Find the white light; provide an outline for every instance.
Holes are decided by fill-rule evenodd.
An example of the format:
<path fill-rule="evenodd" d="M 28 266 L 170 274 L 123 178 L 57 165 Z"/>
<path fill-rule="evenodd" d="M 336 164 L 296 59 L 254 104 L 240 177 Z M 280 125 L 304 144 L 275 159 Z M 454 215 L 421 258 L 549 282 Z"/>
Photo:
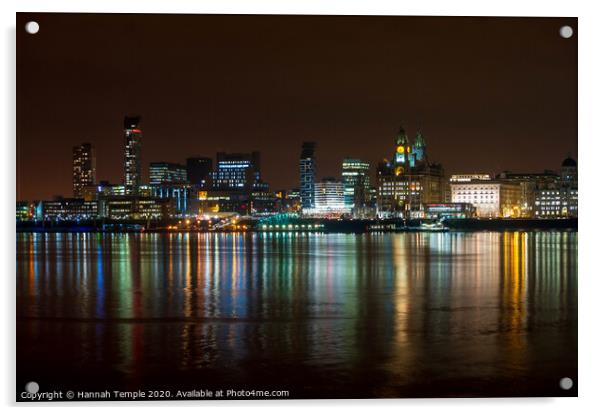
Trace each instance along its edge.
<path fill-rule="evenodd" d="M 562 26 L 559 31 L 561 36 L 562 37 L 566 39 L 571 38 L 573 34 L 573 30 L 572 27 L 567 25 L 568 26 Z"/>
<path fill-rule="evenodd" d="M 25 28 L 26 32 L 30 34 L 34 34 L 38 33 L 40 27 L 38 23 L 34 21 L 29 21 L 31 22 L 26 23 Z"/>

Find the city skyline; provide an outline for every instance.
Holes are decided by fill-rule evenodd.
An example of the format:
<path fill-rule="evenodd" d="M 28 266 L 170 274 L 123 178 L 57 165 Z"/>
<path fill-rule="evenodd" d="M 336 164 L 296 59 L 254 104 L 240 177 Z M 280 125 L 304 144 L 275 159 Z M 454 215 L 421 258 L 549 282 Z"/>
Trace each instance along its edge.
<path fill-rule="evenodd" d="M 324 16 L 187 16 L 85 15 L 65 25 L 68 15 L 32 14 L 16 16 L 19 24 L 34 17 L 45 28 L 35 37 L 19 32 L 17 119 L 17 199 L 47 199 L 57 194 L 70 195 L 72 169 L 55 167 L 71 164 L 70 147 L 88 141 L 96 146 L 97 178 L 119 184 L 122 179 L 122 115 L 141 114 L 144 134 L 142 151 L 143 181 L 148 182 L 148 164 L 153 161 L 184 162 L 187 157 L 199 154 L 214 157 L 217 152 L 262 152 L 262 177 L 274 189 L 298 187 L 298 151 L 303 141 L 318 141 L 318 177 L 338 176 L 342 159 L 355 156 L 374 165 L 390 153 L 391 142 L 401 121 L 412 136 L 419 126 L 432 150 L 432 160 L 442 164 L 447 173 L 518 171 L 542 171 L 558 165 L 569 153 L 577 159 L 576 76 L 577 43 L 558 37 L 558 28 L 565 23 L 577 27 L 576 19 L 389 17 Z M 156 34 L 157 18 L 166 30 Z M 114 42 L 126 33 L 129 42 Z M 102 39 L 95 35 L 98 26 L 103 28 Z M 42 74 L 36 69 L 42 61 L 46 69 Z M 95 51 L 80 55 L 79 50 Z"/>
<path fill-rule="evenodd" d="M 338 164 L 334 167 L 320 169 L 319 142 L 312 142 L 315 146 L 313 150 L 317 168 L 315 174 L 315 180 L 320 181 L 324 179 L 336 178 L 343 182 L 343 166 L 346 160 L 351 159 L 366 162 L 369 166 L 368 175 L 371 185 L 377 184 L 378 164 L 384 160 L 393 161 L 391 150 L 394 146 L 390 145 L 389 153 L 384 154 L 379 160 L 373 162 L 356 155 L 341 155 Z M 140 163 L 141 177 L 140 185 L 153 184 L 152 172 L 153 164 L 163 164 L 178 165 L 186 170 L 187 159 L 201 158 L 216 161 L 220 153 L 227 153 L 222 151 L 217 151 L 215 155 L 202 153 L 184 155 L 181 159 L 174 160 L 158 159 Z M 505 172 L 522 173 L 539 173 L 533 169 L 521 171 L 504 168 L 500 170 L 494 170 L 483 168 L 472 171 L 464 170 L 452 172 L 447 171 L 444 164 L 445 177 L 450 177 L 455 174 L 477 174 L 482 173 L 489 174 L 493 177 L 497 174 Z M 95 173 L 96 183 L 106 182 L 117 185 L 126 184 L 127 180 L 123 164 L 117 167 L 122 170 L 121 179 L 113 181 L 99 176 Z M 271 191 L 282 190 L 300 189 L 300 178 L 298 174 L 297 181 L 288 186 L 280 187 L 274 187 L 269 179 L 265 180 Z M 136 125 L 141 124 L 135 134 L 144 135 L 143 117 L 138 115 L 134 116 L 126 115 L 122 121 L 126 123 L 132 119 L 136 119 Z M 83 146 L 92 146 L 92 150 L 96 153 L 96 146 L 93 141 L 73 144 L 72 151 Z M 74 192 L 58 193 L 48 190 L 51 194 L 48 199 L 58 196 L 65 197 L 78 196 Z M 543 169 L 539 172 L 558 170 L 559 162 L 558 160 L 549 167 Z M 419 137 L 425 141 L 423 128 L 419 128 L 411 136 Z M 140 159 L 144 160 L 144 140 L 142 137 L 139 151 L 142 155 Z M 69 187 L 74 188 L 73 173 L 69 178 Z M 563 158 L 578 158 L 570 152 L 567 152 Z M 123 128 L 122 133 L 122 147 L 123 145 L 123 133 L 128 134 L 128 128 Z M 97 171 L 97 159 L 94 155 L 94 171 Z M 250 150 L 249 153 L 262 153 L 262 150 Z M 321 174 L 322 170 L 336 173 L 330 174 Z M 307 142 L 303 141 L 299 147 L 303 147 Z M 298 172 L 298 166 L 290 166 Z M 243 153 L 235 150 L 228 153 Z M 396 139 L 394 134 L 390 141 L 392 142 Z M 73 166 L 69 165 L 69 170 L 73 172 Z M 31 198 L 31 200 L 40 200 L 44 198 Z M 428 141 L 426 147 L 432 147 Z M 16 200 L 29 200 L 18 198 Z M 401 129 L 405 130 L 402 124 Z"/>

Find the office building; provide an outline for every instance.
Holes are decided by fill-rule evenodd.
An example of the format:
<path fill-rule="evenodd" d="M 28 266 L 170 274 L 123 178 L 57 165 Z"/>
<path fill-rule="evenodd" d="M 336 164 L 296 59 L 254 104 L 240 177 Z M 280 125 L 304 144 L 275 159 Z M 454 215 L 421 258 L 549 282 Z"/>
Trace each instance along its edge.
<path fill-rule="evenodd" d="M 130 117 L 126 116 L 124 120 L 124 183 L 126 195 L 137 195 L 142 181 L 141 156 L 141 148 L 142 132 L 139 126 L 140 120 L 140 116 Z"/>
<path fill-rule="evenodd" d="M 260 164 L 260 152 L 244 153 L 230 153 L 218 152 L 216 158 L 216 167 L 211 176 L 212 180 L 211 187 L 214 190 L 244 190 L 248 191 L 255 190 L 262 190 L 266 189 L 267 185 L 261 181 Z"/>
<path fill-rule="evenodd" d="M 95 152 L 93 146 L 89 143 L 85 143 L 73 147 L 72 173 L 73 195 L 75 198 L 79 198 L 83 197 L 83 192 L 85 187 L 92 186 L 96 183 L 96 165 Z"/>
<path fill-rule="evenodd" d="M 344 191 L 345 207 L 351 211 L 360 211 L 368 205 L 370 194 L 370 164 L 359 159 L 345 158 L 342 164 L 342 179 L 344 187 Z"/>
<path fill-rule="evenodd" d="M 172 184 L 177 183 L 179 184 L 187 182 L 187 171 L 184 166 L 176 163 L 164 162 L 151 162 L 149 166 L 149 181 L 150 185 Z"/>
<path fill-rule="evenodd" d="M 315 193 L 314 195 L 315 207 L 307 212 L 311 214 L 323 216 L 338 216 L 349 213 L 350 209 L 345 206 L 344 187 L 344 183 L 331 177 L 323 178 L 320 182 L 315 183 Z"/>
<path fill-rule="evenodd" d="M 315 202 L 314 198 L 315 194 L 316 170 L 316 160 L 315 158 L 316 142 L 303 142 L 299 165 L 300 171 L 300 190 L 301 209 L 313 209 L 315 206 Z"/>

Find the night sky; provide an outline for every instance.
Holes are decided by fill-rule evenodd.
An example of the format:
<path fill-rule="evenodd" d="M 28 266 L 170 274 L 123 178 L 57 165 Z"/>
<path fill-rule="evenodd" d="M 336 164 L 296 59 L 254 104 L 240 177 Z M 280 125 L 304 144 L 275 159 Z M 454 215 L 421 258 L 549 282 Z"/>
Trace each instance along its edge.
<path fill-rule="evenodd" d="M 298 161 L 302 141 L 317 141 L 318 178 L 339 175 L 343 157 L 357 157 L 373 163 L 373 178 L 377 161 L 394 154 L 393 140 L 402 122 L 412 138 L 417 127 L 423 129 L 430 161 L 442 163 L 447 174 L 473 172 L 495 173 L 504 170 L 531 172 L 557 168 L 568 153 L 577 156 L 577 36 L 563 40 L 558 29 L 567 23 L 577 31 L 576 18 L 504 18 L 160 15 L 42 14 L 23 13 L 17 15 L 17 200 L 45 199 L 57 195 L 71 196 L 71 146 L 87 141 L 94 143 L 97 153 L 97 179 L 120 184 L 123 173 L 123 116 L 142 115 L 144 178 L 148 176 L 149 161 L 184 162 L 189 155 L 215 156 L 216 151 L 240 152 L 261 151 L 263 177 L 273 189 L 298 187 Z M 22 29 L 30 19 L 40 22 L 40 33 L 31 36 Z"/>

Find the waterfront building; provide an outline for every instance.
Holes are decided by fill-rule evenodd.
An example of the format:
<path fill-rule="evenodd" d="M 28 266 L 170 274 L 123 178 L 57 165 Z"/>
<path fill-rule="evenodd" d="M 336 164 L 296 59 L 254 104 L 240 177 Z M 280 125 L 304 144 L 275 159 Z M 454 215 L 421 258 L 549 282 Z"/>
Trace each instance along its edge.
<path fill-rule="evenodd" d="M 578 179 L 577 162 L 569 156 L 562 162 L 559 176 L 555 182 L 549 183 L 539 188 L 535 191 L 534 202 L 535 217 L 544 218 L 578 217 Z"/>
<path fill-rule="evenodd" d="M 423 135 L 418 131 L 413 146 L 408 137 L 402 126 L 395 140 L 395 153 L 392 161 L 386 160 L 378 164 L 377 173 L 377 200 L 378 216 L 383 217 L 421 217 L 425 204 L 434 203 L 442 203 L 444 199 L 445 184 L 443 167 L 439 164 L 431 163 L 428 158 L 426 144 Z"/>
<path fill-rule="evenodd" d="M 313 209 L 315 206 L 315 202 L 314 198 L 315 194 L 316 170 L 316 160 L 315 156 L 316 144 L 315 142 L 304 142 L 302 145 L 302 149 L 299 162 L 300 174 L 300 193 L 301 209 Z"/>
<path fill-rule="evenodd" d="M 150 185 L 156 185 L 180 183 L 187 183 L 187 170 L 183 165 L 169 162 L 151 162 L 149 168 L 149 181 Z"/>
<path fill-rule="evenodd" d="M 518 183 L 501 180 L 484 180 L 476 179 L 469 181 L 459 181 L 450 183 L 452 203 L 469 203 L 475 206 L 477 216 L 483 218 L 512 217 L 521 217 L 522 193 L 521 187 Z"/>
<path fill-rule="evenodd" d="M 331 177 L 323 178 L 320 182 L 315 183 L 315 189 L 314 200 L 315 206 L 312 210 L 307 210 L 309 214 L 321 216 L 338 216 L 349 213 L 350 209 L 345 206 L 344 187 L 344 183 Z"/>
<path fill-rule="evenodd" d="M 436 204 L 426 204 L 424 207 L 424 216 L 428 219 L 437 219 L 441 220 L 446 219 L 462 219 L 471 218 L 476 216 L 476 209 L 474 205 L 470 203 L 440 203 Z"/>
<path fill-rule="evenodd" d="M 174 215 L 174 210 L 173 201 L 170 199 L 151 197 L 126 195 L 99 199 L 99 216 L 113 220 L 161 220 L 169 218 Z"/>
<path fill-rule="evenodd" d="M 210 179 L 210 175 L 213 169 L 213 162 L 212 158 L 199 156 L 194 157 L 186 158 L 186 164 L 187 178 L 188 182 L 198 187 L 203 188 L 207 188 L 209 184 Z"/>
<path fill-rule="evenodd" d="M 38 201 L 35 207 L 34 220 L 59 221 L 69 221 L 88 220 L 95 219 L 98 214 L 98 201 L 87 201 L 82 198 L 57 198 L 56 200 L 48 201 Z"/>
<path fill-rule="evenodd" d="M 141 165 L 141 148 L 142 132 L 139 126 L 140 120 L 139 116 L 130 117 L 126 116 L 124 120 L 124 183 L 126 195 L 138 195 L 141 182 L 142 174 Z"/>
<path fill-rule="evenodd" d="M 94 147 L 89 143 L 85 143 L 73 147 L 72 170 L 73 197 L 78 198 L 83 197 L 83 191 L 86 186 L 94 186 L 96 179 L 96 161 Z"/>
<path fill-rule="evenodd" d="M 541 173 L 516 173 L 505 171 L 500 174 L 496 177 L 498 180 L 502 180 L 519 184 L 521 188 L 521 196 L 522 202 L 520 208 L 521 212 L 520 216 L 526 218 L 536 217 L 535 210 L 535 201 L 536 195 L 539 190 L 556 189 L 559 178 L 558 173 L 548 170 Z"/>
<path fill-rule="evenodd" d="M 359 214 L 368 206 L 370 194 L 370 164 L 359 159 L 345 158 L 342 164 L 342 177 L 344 188 L 344 198 L 345 208 L 355 213 Z"/>

